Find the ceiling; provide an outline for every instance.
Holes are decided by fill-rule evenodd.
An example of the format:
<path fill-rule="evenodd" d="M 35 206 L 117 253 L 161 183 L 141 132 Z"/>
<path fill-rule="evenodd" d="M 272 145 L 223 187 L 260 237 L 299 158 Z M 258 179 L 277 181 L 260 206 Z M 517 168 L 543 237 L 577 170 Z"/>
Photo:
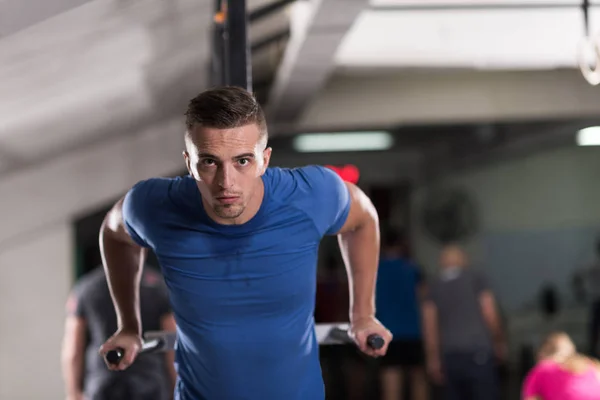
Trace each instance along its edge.
<path fill-rule="evenodd" d="M 180 114 L 189 98 L 207 86 L 213 1 L 191 0 L 0 0 L 0 175 L 118 136 L 131 134 Z M 525 69 L 547 69 L 576 66 L 577 48 L 584 31 L 579 0 L 298 0 L 293 4 L 251 25 L 249 33 L 251 43 L 267 42 L 252 54 L 255 87 L 275 95 L 267 106 L 282 106 L 272 115 L 292 124 L 336 71 L 365 69 L 376 74 L 382 67 L 397 70 L 410 68 Z M 599 7 L 591 13 L 592 31 L 600 33 L 600 0 L 593 0 Z M 248 0 L 249 11 L 271 4 L 276 0 Z"/>
<path fill-rule="evenodd" d="M 206 87 L 210 57 L 210 37 L 213 9 L 211 1 L 183 0 L 44 0 L 43 5 L 37 0 L 0 0 L 0 74 L 0 175 L 20 169 L 115 136 L 131 134 L 180 114 L 188 100 Z M 289 26 L 287 15 L 281 11 L 254 23 L 249 33 L 250 42 L 256 42 Z M 267 46 L 255 54 L 255 68 L 258 77 L 275 68 L 276 55 L 283 50 Z M 252 11 L 271 2 L 267 0 L 248 0 L 248 10 Z M 25 13 L 25 7 L 32 7 L 34 11 Z"/>
<path fill-rule="evenodd" d="M 583 38 L 585 30 L 580 0 L 436 0 L 422 0 L 418 2 L 406 0 L 371 0 L 369 9 L 362 12 L 344 39 L 336 54 L 336 64 L 341 67 L 372 67 L 507 69 L 534 69 L 573 68 L 577 66 L 578 46 Z M 600 33 L 600 7 L 590 9 L 590 24 L 593 32 Z"/>

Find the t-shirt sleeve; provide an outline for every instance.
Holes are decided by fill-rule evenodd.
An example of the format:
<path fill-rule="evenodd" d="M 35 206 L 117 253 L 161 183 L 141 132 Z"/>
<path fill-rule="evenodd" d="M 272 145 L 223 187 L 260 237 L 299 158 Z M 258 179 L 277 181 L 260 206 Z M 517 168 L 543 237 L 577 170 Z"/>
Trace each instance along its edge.
<path fill-rule="evenodd" d="M 71 291 L 67 299 L 66 308 L 66 312 L 68 316 L 80 318 L 85 319 L 86 317 L 85 297 L 82 295 L 82 291 L 80 286 L 75 286 Z"/>
<path fill-rule="evenodd" d="M 138 244 L 143 247 L 151 247 L 149 240 L 149 235 L 152 229 L 151 223 L 156 216 L 156 206 L 161 202 L 165 192 L 161 180 L 157 179 L 150 179 L 139 182 L 130 189 L 124 198 L 122 210 L 122 216 L 124 225 L 131 238 Z"/>
<path fill-rule="evenodd" d="M 431 302 L 435 305 L 437 305 L 438 293 L 438 287 L 437 282 L 434 281 L 429 284 L 428 283 L 427 289 L 424 294 L 423 301 L 427 301 Z"/>
<path fill-rule="evenodd" d="M 478 271 L 473 273 L 473 282 L 476 294 L 480 294 L 485 291 L 490 289 L 490 287 L 488 281 L 486 277 L 482 272 Z"/>
<path fill-rule="evenodd" d="M 320 166 L 310 166 L 301 169 L 301 173 L 308 184 L 309 190 L 308 194 L 309 198 L 303 205 L 305 210 L 313 220 L 321 235 L 334 235 L 342 228 L 349 214 L 351 203 L 350 193 L 346 185 L 339 175 L 332 170 L 328 168 Z"/>
<path fill-rule="evenodd" d="M 527 399 L 531 397 L 540 396 L 541 394 L 540 390 L 540 386 L 542 382 L 540 370 L 534 367 L 525 378 L 522 389 L 522 395 L 523 399 Z"/>

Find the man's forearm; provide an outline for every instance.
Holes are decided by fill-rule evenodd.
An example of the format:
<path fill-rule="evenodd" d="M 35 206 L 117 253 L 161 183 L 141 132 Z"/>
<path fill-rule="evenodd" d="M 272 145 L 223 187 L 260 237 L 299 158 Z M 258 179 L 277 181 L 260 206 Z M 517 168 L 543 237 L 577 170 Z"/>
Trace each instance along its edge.
<path fill-rule="evenodd" d="M 83 356 L 63 356 L 62 364 L 63 372 L 63 376 L 67 398 L 76 398 L 82 391 L 81 386 L 82 382 L 83 360 Z"/>
<path fill-rule="evenodd" d="M 505 340 L 504 334 L 500 321 L 497 319 L 488 319 L 487 321 L 488 329 L 490 330 L 493 342 L 496 344 L 504 344 Z"/>
<path fill-rule="evenodd" d="M 438 335 L 436 329 L 426 328 L 424 333 L 426 356 L 428 360 L 440 358 L 439 344 Z"/>
<path fill-rule="evenodd" d="M 141 334 L 141 322 L 139 302 L 139 288 L 145 255 L 145 249 L 120 240 L 114 237 L 112 233 L 103 225 L 100 237 L 100 248 L 107 279 L 118 320 L 119 329 Z"/>
<path fill-rule="evenodd" d="M 426 301 L 422 307 L 422 317 L 423 333 L 425 345 L 426 357 L 428 361 L 439 359 L 440 355 L 439 342 L 439 330 L 437 320 L 437 310 L 434 305 Z"/>
<path fill-rule="evenodd" d="M 349 232 L 343 233 L 339 235 L 339 242 L 342 255 L 347 269 L 350 294 L 350 315 L 351 321 L 367 317 L 373 317 L 375 314 L 375 287 L 376 283 L 380 249 L 379 226 L 376 218 L 369 218 L 355 229 Z"/>

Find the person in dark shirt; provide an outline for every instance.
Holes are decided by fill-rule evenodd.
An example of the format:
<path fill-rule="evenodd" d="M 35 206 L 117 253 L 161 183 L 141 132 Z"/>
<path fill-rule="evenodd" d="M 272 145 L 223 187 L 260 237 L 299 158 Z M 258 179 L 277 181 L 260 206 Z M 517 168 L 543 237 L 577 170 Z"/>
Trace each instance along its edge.
<path fill-rule="evenodd" d="M 382 237 L 382 252 L 380 260 L 376 291 L 376 302 L 377 318 L 393 333 L 393 340 L 390 344 L 387 354 L 381 359 L 382 372 L 381 377 L 384 400 L 403 398 L 402 378 L 404 373 L 410 378 L 411 399 L 416 400 L 425 400 L 427 396 L 427 381 L 424 366 L 424 354 L 421 329 L 420 304 L 420 298 L 425 290 L 423 276 L 419 267 L 408 257 L 408 245 L 406 237 L 400 232 L 390 230 Z"/>
<path fill-rule="evenodd" d="M 423 304 L 423 318 L 428 370 L 434 382 L 441 386 L 445 400 L 498 400 L 500 396 L 499 377 L 496 362 L 502 362 L 506 356 L 506 343 L 495 297 L 482 272 L 469 268 L 467 256 L 461 247 L 454 245 L 447 245 L 442 250 L 440 257 L 441 270 L 438 276 L 429 283 L 427 294 Z"/>
<path fill-rule="evenodd" d="M 63 341 L 62 358 L 63 375 L 67 400 L 165 400 L 172 399 L 176 377 L 173 352 L 162 354 L 144 354 L 139 356 L 135 364 L 126 371 L 119 373 L 108 369 L 97 350 L 117 327 L 117 319 L 103 268 L 97 268 L 77 282 L 70 294 L 67 304 L 67 314 Z M 167 291 L 161 276 L 149 268 L 145 268 L 140 284 L 140 293 L 141 315 L 144 332 L 162 330 L 175 331 L 175 323 L 170 307 Z"/>

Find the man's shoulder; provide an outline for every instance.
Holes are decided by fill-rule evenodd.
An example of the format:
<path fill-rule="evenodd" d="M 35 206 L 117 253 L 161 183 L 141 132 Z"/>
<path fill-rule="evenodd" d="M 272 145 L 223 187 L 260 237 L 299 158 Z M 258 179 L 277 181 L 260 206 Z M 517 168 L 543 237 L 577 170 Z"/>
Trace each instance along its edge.
<path fill-rule="evenodd" d="M 187 176 L 167 177 L 154 177 L 141 180 L 134 185 L 131 190 L 133 192 L 143 192 L 144 195 L 151 195 L 164 196 L 174 189 L 180 189 L 184 190 L 192 188 L 193 180 L 192 176 L 186 175 Z"/>
<path fill-rule="evenodd" d="M 284 181 L 287 180 L 291 181 L 298 180 L 306 180 L 310 182 L 316 174 L 320 174 L 327 173 L 326 171 L 332 171 L 324 166 L 316 165 L 304 165 L 306 166 L 294 167 L 269 167 L 267 170 L 267 175 L 272 179 L 279 179 Z"/>
<path fill-rule="evenodd" d="M 141 202 L 147 206 L 156 205 L 164 205 L 171 202 L 176 201 L 187 193 L 196 189 L 195 183 L 192 177 L 188 176 L 166 177 L 154 177 L 138 181 L 127 193 L 126 200 L 127 201 L 137 204 Z"/>
<path fill-rule="evenodd" d="M 272 187 L 276 189 L 276 192 L 289 194 L 298 193 L 306 194 L 314 190 L 322 190 L 323 185 L 336 178 L 336 173 L 332 170 L 323 166 L 317 165 L 306 165 L 306 166 L 290 168 L 274 167 L 268 168 L 265 175 Z"/>
<path fill-rule="evenodd" d="M 94 292 L 101 286 L 106 284 L 106 279 L 105 274 L 103 268 L 100 266 L 80 277 L 74 285 L 72 291 L 76 295 L 80 296 L 84 294 L 90 294 Z"/>

